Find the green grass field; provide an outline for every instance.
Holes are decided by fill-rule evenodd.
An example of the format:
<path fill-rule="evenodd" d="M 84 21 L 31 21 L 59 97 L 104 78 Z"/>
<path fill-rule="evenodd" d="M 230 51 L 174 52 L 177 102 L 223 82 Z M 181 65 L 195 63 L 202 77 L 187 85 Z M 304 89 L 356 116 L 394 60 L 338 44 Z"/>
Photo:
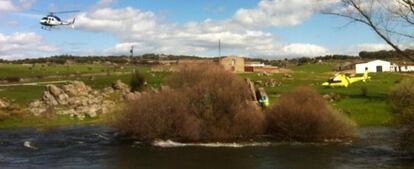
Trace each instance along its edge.
<path fill-rule="evenodd" d="M 322 95 L 333 93 L 339 95 L 341 99 L 332 103 L 333 107 L 341 110 L 345 113 L 360 126 L 385 125 L 389 125 L 392 119 L 392 114 L 390 108 L 387 104 L 387 98 L 389 90 L 398 82 L 405 78 L 410 78 L 408 77 L 404 77 L 397 73 L 370 73 L 371 80 L 366 83 L 362 82 L 358 82 L 353 84 L 347 88 L 325 88 L 320 85 L 336 73 L 331 71 L 332 66 L 328 64 L 310 64 L 293 67 L 291 72 L 292 78 L 285 78 L 280 74 L 275 74 L 270 77 L 258 76 L 257 73 L 245 73 L 240 75 L 249 78 L 254 81 L 259 80 L 263 81 L 269 78 L 275 79 L 283 83 L 278 87 L 266 87 L 271 102 L 277 102 L 278 96 L 295 88 L 301 86 L 310 86 L 319 91 Z M 362 91 L 365 87 L 367 91 L 365 96 Z"/>
<path fill-rule="evenodd" d="M 61 76 L 73 74 L 97 73 L 105 73 L 108 71 L 130 71 L 135 67 L 131 66 L 125 66 L 122 70 L 120 66 L 117 67 L 112 65 L 96 64 L 79 64 L 69 65 L 49 64 L 51 65 L 45 64 L 0 64 L 0 78 L 11 77 L 19 77 L 23 78 L 34 77 L 57 76 Z"/>
<path fill-rule="evenodd" d="M 291 67 L 291 78 L 287 78 L 280 74 L 274 74 L 270 76 L 260 76 L 256 73 L 244 73 L 239 75 L 251 79 L 252 81 L 274 79 L 281 82 L 281 85 L 277 87 L 265 87 L 272 103 L 276 103 L 280 95 L 301 86 L 310 86 L 314 88 L 322 94 L 335 94 L 340 96 L 340 99 L 332 103 L 332 107 L 340 110 L 346 114 L 360 126 L 389 125 L 393 116 L 387 102 L 388 92 L 393 86 L 404 78 L 410 78 L 396 73 L 386 73 L 370 74 L 371 80 L 366 83 L 360 82 L 353 84 L 347 88 L 325 88 L 320 85 L 335 73 L 331 71 L 333 65 L 327 64 L 311 64 Z M 24 106 L 31 101 L 41 97 L 45 86 L 15 86 L 13 87 L 0 87 L 0 97 L 4 97 L 13 101 L 16 105 Z M 66 80 L 81 80 L 95 89 L 102 89 L 109 86 L 115 81 L 119 79 L 128 84 L 131 78 L 131 74 L 118 74 L 95 76 L 94 78 L 86 77 L 79 77 L 63 78 Z M 163 82 L 168 73 L 151 73 L 149 67 L 144 67 L 130 67 L 126 70 L 138 69 L 146 78 L 149 85 L 155 87 L 159 87 Z M 0 127 L 17 126 L 13 123 L 22 123 L 22 126 L 33 126 L 32 123 L 27 123 L 17 119 L 0 122 Z M 77 123 L 73 120 L 65 118 L 60 118 L 53 122 L 41 122 L 35 118 L 29 121 L 37 121 L 41 124 L 51 124 L 55 125 L 61 123 Z M 99 65 L 94 69 L 85 69 L 86 65 L 78 65 L 88 73 L 102 69 Z M 7 68 L 11 73 L 14 66 L 18 69 L 17 72 L 22 71 L 20 66 L 13 65 Z M 49 70 L 49 73 L 53 74 L 53 70 Z M 3 72 L 0 76 L 7 74 Z M 63 80 L 61 79 L 51 79 L 54 80 Z M 65 72 L 74 72 L 69 70 Z M 64 68 L 55 68 L 58 69 L 66 69 Z M 361 91 L 366 89 L 366 92 Z"/>
<path fill-rule="evenodd" d="M 30 102 L 41 97 L 45 89 L 45 85 L 39 85 L 37 86 L 18 86 L 4 87 L 0 87 L 0 97 L 4 97 L 16 104 L 23 106 L 27 105 Z M 118 74 L 106 75 L 94 76 L 94 78 L 86 77 L 68 77 L 56 79 L 39 80 L 42 81 L 65 80 L 77 80 L 81 81 L 95 89 L 99 90 L 112 85 L 116 80 L 120 80 L 127 84 L 131 81 L 131 76 L 128 71 L 123 74 Z M 167 73 L 161 72 L 154 73 L 150 73 L 149 67 L 144 66 L 134 67 L 142 73 L 143 73 L 149 85 L 155 87 L 159 87 L 162 83 L 162 79 L 167 76 Z"/>

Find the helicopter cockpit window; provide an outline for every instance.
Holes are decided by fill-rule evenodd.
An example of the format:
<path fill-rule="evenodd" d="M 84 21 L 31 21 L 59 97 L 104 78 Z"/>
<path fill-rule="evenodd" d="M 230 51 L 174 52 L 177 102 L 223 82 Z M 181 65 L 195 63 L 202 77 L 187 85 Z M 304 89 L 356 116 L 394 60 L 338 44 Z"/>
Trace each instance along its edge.
<path fill-rule="evenodd" d="M 60 18 L 54 18 L 58 21 L 61 21 Z"/>
<path fill-rule="evenodd" d="M 44 17 L 40 20 L 48 20 L 48 18 L 46 17 Z"/>
<path fill-rule="evenodd" d="M 329 78 L 328 83 L 340 83 L 343 81 L 339 80 L 338 80 L 334 77 L 330 79 Z"/>

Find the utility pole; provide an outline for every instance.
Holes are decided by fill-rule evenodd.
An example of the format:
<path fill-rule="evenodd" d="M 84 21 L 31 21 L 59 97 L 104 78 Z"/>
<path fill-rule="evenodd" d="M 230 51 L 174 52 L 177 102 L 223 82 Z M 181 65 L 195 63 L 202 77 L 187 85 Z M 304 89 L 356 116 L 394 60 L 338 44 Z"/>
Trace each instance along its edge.
<path fill-rule="evenodd" d="M 219 39 L 219 57 L 221 57 L 221 39 Z"/>
<path fill-rule="evenodd" d="M 131 59 L 133 56 L 133 54 L 134 46 L 131 46 L 130 53 Z"/>

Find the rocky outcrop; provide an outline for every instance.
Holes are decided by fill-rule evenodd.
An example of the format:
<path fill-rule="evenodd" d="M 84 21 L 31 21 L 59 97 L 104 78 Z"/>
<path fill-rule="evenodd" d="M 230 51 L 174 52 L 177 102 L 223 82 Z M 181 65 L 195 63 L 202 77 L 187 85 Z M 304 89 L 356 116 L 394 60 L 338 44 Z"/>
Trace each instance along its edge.
<path fill-rule="evenodd" d="M 246 78 L 245 81 L 248 86 L 249 90 L 250 98 L 251 96 L 251 101 L 257 101 L 256 90 L 254 85 L 252 81 L 251 80 Z"/>
<path fill-rule="evenodd" d="M 113 110 L 115 106 L 115 103 L 108 93 L 100 92 L 93 90 L 82 82 L 78 81 L 74 81 L 69 84 L 58 87 L 54 85 L 47 85 L 43 95 L 41 99 L 34 101 L 29 104 L 29 109 L 34 115 L 38 116 L 43 114 L 50 107 L 54 107 L 56 112 L 55 113 L 59 115 L 69 115 L 76 118 L 83 119 L 86 117 L 94 118 L 102 114 L 105 114 Z"/>

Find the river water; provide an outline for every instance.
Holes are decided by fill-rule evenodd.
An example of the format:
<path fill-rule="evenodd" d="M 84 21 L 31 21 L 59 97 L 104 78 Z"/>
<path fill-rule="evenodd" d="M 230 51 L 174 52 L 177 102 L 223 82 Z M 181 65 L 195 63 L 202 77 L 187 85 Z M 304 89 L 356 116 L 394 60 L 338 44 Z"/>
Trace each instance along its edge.
<path fill-rule="evenodd" d="M 113 169 L 144 168 L 153 169 L 162 168 L 185 169 L 189 168 L 204 169 L 227 169 L 231 168 L 240 169 L 344 169 L 352 168 L 377 169 L 414 169 L 414 160 L 398 151 L 395 134 L 392 129 L 383 127 L 367 128 L 358 129 L 358 138 L 351 143 L 345 144 L 310 144 L 288 143 L 274 143 L 268 142 L 241 144 L 224 144 L 214 143 L 198 145 L 192 144 L 181 144 L 168 141 L 158 142 L 152 146 L 140 144 L 124 137 L 118 136 L 114 130 L 106 126 L 100 125 L 96 126 L 74 126 L 44 130 L 28 129 L 14 129 L 0 130 L 0 168 L 31 169 L 57 168 L 62 169 L 68 168 L 81 169 Z"/>

